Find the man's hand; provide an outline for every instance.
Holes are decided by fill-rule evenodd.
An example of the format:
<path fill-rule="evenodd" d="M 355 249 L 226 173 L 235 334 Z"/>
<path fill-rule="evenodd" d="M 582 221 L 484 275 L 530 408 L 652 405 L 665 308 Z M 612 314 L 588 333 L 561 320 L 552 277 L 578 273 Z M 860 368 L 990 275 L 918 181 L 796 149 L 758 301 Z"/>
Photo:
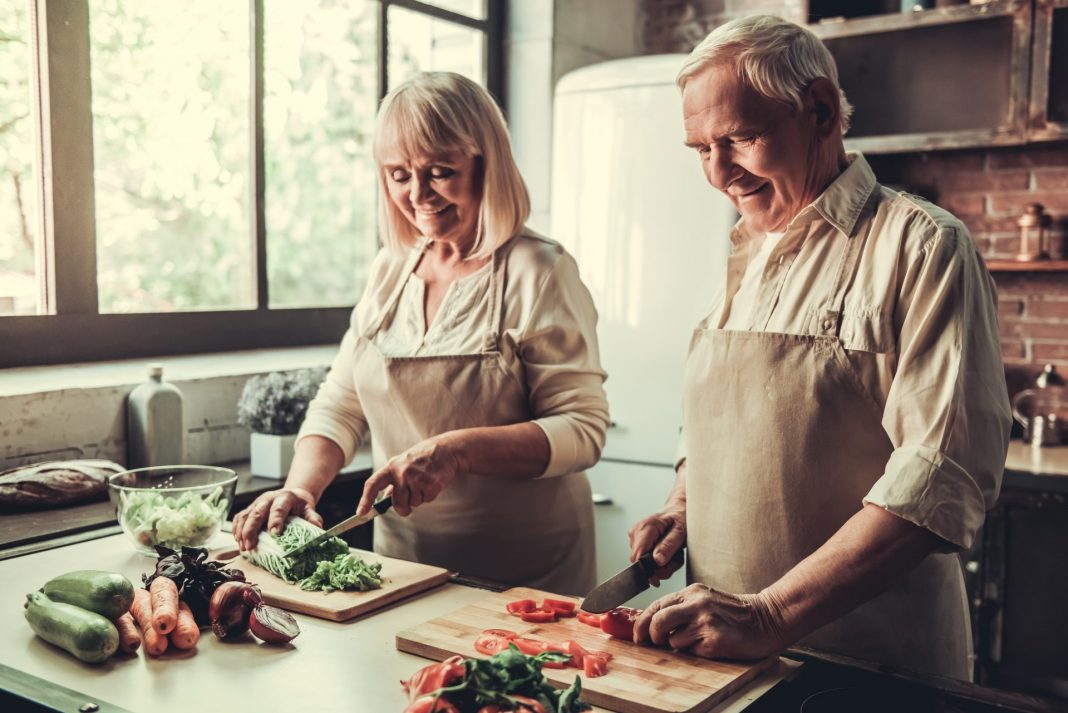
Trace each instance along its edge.
<path fill-rule="evenodd" d="M 652 551 L 654 560 L 658 568 L 649 581 L 655 586 L 675 572 L 681 565 L 670 560 L 678 550 L 685 546 L 686 536 L 685 508 L 669 505 L 659 512 L 645 518 L 630 528 L 629 533 L 631 551 L 630 558 L 632 562 L 637 561 L 643 554 Z"/>
<path fill-rule="evenodd" d="M 362 496 L 355 514 L 365 514 L 374 502 L 378 492 L 392 485 L 393 510 L 403 518 L 411 513 L 412 509 L 437 498 L 463 468 L 458 454 L 436 437 L 423 441 L 391 459 L 383 468 L 376 472 L 366 481 Z"/>
<path fill-rule="evenodd" d="M 735 595 L 717 591 L 705 585 L 693 584 L 678 592 L 655 600 L 634 622 L 634 641 L 638 643 L 650 642 L 655 645 L 685 651 L 704 658 L 759 659 L 781 651 L 791 642 L 783 641 L 772 604 L 762 595 Z"/>

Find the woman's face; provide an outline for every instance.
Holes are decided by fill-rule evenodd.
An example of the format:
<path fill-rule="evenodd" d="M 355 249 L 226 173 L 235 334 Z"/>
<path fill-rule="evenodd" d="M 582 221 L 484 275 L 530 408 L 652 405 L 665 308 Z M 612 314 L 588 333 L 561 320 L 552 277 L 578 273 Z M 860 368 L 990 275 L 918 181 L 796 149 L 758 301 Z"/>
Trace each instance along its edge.
<path fill-rule="evenodd" d="M 434 240 L 449 241 L 464 249 L 474 241 L 482 195 L 482 178 L 481 163 L 478 158 L 457 153 L 450 153 L 436 156 L 420 155 L 407 157 L 395 156 L 381 163 L 390 200 L 420 234 Z"/>

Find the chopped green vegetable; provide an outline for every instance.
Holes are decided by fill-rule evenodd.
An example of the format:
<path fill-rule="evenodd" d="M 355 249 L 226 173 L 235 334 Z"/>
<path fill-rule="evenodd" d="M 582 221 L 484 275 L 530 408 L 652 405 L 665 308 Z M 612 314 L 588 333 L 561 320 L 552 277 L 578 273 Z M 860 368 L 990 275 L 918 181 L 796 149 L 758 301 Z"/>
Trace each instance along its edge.
<path fill-rule="evenodd" d="M 220 529 L 230 506 L 229 498 L 223 497 L 223 490 L 221 485 L 204 497 L 188 491 L 177 497 L 167 497 L 154 490 L 120 492 L 120 517 L 125 528 L 142 544 L 149 547 L 161 545 L 175 550 L 183 546 L 198 546 L 207 543 Z"/>
<path fill-rule="evenodd" d="M 562 690 L 555 689 L 544 676 L 541 670 L 543 661 L 561 662 L 569 660 L 569 655 L 557 652 L 545 652 L 532 656 L 521 653 L 513 643 L 508 648 L 486 659 L 474 658 L 465 659 L 466 674 L 462 682 L 439 689 L 433 693 L 453 703 L 460 711 L 478 710 L 482 707 L 495 704 L 509 711 L 518 707 L 516 695 L 537 700 L 549 713 L 580 713 L 591 708 L 590 704 L 580 700 L 581 683 L 578 675 L 569 687 Z"/>
<path fill-rule="evenodd" d="M 364 591 L 379 588 L 382 582 L 380 574 L 382 563 L 369 563 L 350 553 L 335 556 L 335 560 L 325 560 L 318 562 L 315 571 L 299 583 L 302 590 L 322 590 L 328 592 L 338 590 L 353 590 Z"/>
<path fill-rule="evenodd" d="M 339 538 L 333 537 L 306 550 L 291 558 L 284 557 L 286 553 L 322 534 L 323 530 L 299 517 L 293 517 L 287 523 L 282 533 L 276 537 L 265 531 L 260 533 L 256 549 L 243 553 L 246 559 L 290 583 L 299 583 L 302 589 L 331 591 L 337 589 L 355 589 L 363 591 L 381 586 L 380 564 L 369 564 L 350 553 L 347 543 Z"/>

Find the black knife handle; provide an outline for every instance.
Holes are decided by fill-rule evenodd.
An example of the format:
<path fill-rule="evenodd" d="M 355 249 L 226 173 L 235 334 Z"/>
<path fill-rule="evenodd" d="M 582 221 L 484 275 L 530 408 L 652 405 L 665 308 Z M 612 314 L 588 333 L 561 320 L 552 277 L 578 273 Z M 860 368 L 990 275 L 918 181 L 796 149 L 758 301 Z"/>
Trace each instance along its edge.
<path fill-rule="evenodd" d="M 642 555 L 638 561 L 641 565 L 643 572 L 647 578 L 652 577 L 654 573 L 658 568 L 654 560 L 652 552 L 651 551 Z M 684 548 L 680 547 L 673 555 L 668 564 L 675 563 L 680 565 L 684 564 L 685 560 Z"/>
<path fill-rule="evenodd" d="M 384 514 L 392 505 L 392 500 L 391 496 L 388 496 L 374 503 L 372 507 L 380 514 Z"/>

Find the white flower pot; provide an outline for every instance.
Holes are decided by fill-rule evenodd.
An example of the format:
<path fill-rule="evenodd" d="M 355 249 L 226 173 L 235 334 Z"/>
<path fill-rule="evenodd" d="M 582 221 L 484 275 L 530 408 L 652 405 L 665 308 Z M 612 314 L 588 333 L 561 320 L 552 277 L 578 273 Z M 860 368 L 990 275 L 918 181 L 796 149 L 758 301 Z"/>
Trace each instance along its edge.
<path fill-rule="evenodd" d="M 251 432 L 250 437 L 250 465 L 251 473 L 256 476 L 284 479 L 288 473 L 294 454 L 294 450 L 297 434 L 281 436 Z"/>

